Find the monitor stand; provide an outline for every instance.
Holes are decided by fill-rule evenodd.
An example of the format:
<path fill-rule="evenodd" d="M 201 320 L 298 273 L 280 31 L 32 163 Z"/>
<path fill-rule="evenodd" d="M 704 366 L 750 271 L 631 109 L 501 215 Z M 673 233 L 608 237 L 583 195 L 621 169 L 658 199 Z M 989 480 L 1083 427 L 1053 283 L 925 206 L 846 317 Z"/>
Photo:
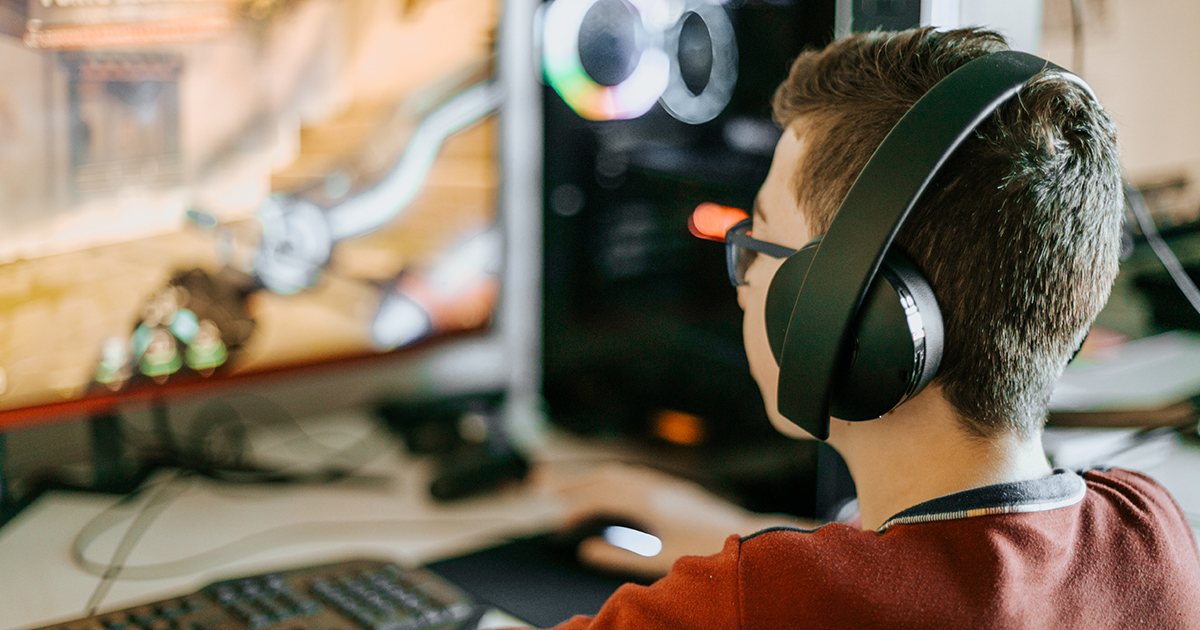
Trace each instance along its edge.
<path fill-rule="evenodd" d="M 124 443 L 125 438 L 120 416 L 109 413 L 92 415 L 88 420 L 90 431 L 92 482 L 88 484 L 51 477 L 37 479 L 19 496 L 14 493 L 6 469 L 8 455 L 5 434 L 0 431 L 0 528 L 5 525 L 48 490 L 61 490 L 90 492 L 106 494 L 127 494 L 136 488 L 160 466 L 152 462 L 133 460 L 127 455 Z M 165 431 L 166 409 L 163 405 L 154 408 L 156 428 Z"/>

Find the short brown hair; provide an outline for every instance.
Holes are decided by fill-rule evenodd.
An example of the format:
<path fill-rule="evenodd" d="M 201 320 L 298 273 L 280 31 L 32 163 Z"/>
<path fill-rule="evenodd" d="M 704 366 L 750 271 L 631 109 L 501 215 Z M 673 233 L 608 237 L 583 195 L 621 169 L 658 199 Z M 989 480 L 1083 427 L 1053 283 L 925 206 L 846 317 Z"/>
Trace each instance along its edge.
<path fill-rule="evenodd" d="M 895 243 L 912 257 L 931 282 L 945 319 L 946 348 L 936 381 L 975 435 L 986 437 L 1008 429 L 1029 435 L 1040 429 L 1056 381 L 1107 298 L 1117 271 L 1123 205 L 1115 127 L 1109 116 L 1084 90 L 1053 72 L 1043 72 L 978 128 L 940 170 L 902 228 Z M 795 125 L 807 147 L 795 173 L 796 197 L 814 234 L 826 231 L 855 178 L 895 122 L 940 79 L 972 59 L 1007 48 L 1002 35 L 979 29 L 945 31 L 920 29 L 894 33 L 859 33 L 798 57 L 773 99 L 776 120 L 785 127 Z"/>

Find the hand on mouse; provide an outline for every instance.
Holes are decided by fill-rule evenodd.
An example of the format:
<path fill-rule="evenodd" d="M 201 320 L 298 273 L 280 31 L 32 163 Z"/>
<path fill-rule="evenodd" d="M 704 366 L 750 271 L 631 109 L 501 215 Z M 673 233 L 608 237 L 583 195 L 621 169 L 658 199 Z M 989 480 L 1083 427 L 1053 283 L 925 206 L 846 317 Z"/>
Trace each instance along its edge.
<path fill-rule="evenodd" d="M 612 545 L 597 535 L 580 542 L 578 549 L 579 558 L 585 564 L 599 568 L 655 578 L 666 574 L 675 560 L 685 555 L 710 555 L 720 551 L 726 538 L 731 535 L 746 535 L 770 526 L 787 525 L 809 528 L 817 527 L 820 523 L 779 515 L 765 515 L 753 513 L 714 495 L 695 483 L 651 469 L 617 464 L 607 464 L 592 470 L 574 475 L 563 475 L 549 469 L 541 469 L 536 477 L 538 485 L 565 501 L 565 510 L 559 524 L 560 530 L 566 530 L 599 516 L 624 520 L 657 537 L 662 543 L 662 551 L 649 558 Z"/>

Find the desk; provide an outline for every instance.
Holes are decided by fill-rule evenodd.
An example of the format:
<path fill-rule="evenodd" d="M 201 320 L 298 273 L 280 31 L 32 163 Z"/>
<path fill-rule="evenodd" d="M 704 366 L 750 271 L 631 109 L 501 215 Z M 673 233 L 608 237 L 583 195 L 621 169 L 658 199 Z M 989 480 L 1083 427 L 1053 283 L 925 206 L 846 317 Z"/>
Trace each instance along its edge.
<path fill-rule="evenodd" d="M 546 530 L 559 510 L 554 501 L 519 488 L 449 504 L 433 503 L 427 492 L 431 461 L 407 456 L 398 448 L 386 448 L 359 472 L 368 480 L 308 486 L 237 486 L 200 479 L 185 479 L 188 489 L 164 509 L 135 547 L 126 566 L 157 564 L 190 557 L 261 532 L 271 532 L 258 550 L 214 567 L 178 577 L 138 581 L 117 579 L 100 608 L 109 610 L 188 593 L 220 579 L 353 557 L 376 557 L 410 565 L 456 555 L 513 537 Z M 112 496 L 54 492 L 42 497 L 0 531 L 0 629 L 29 628 L 80 617 L 100 579 L 81 570 L 71 561 L 71 542 L 87 523 L 116 501 Z M 86 554 L 89 559 L 105 562 L 111 557 L 129 520 L 98 538 Z M 371 429 L 366 417 L 332 419 L 340 432 L 361 434 Z"/>
<path fill-rule="evenodd" d="M 357 556 L 380 557 L 406 563 L 421 563 L 459 554 L 508 538 L 542 531 L 553 523 L 561 508 L 554 500 L 520 488 L 451 504 L 436 504 L 428 498 L 429 461 L 406 457 L 399 448 L 387 450 L 361 471 L 366 475 L 380 475 L 380 483 L 292 487 L 238 487 L 197 480 L 161 514 L 139 542 L 126 565 L 133 566 L 172 561 L 217 548 L 256 533 L 271 531 L 269 545 L 221 565 L 177 577 L 141 581 L 117 580 L 101 608 L 112 609 L 191 592 L 213 581 L 230 577 Z M 0 630 L 30 628 L 79 617 L 99 580 L 72 564 L 70 543 L 87 522 L 113 503 L 114 498 L 88 494 L 57 493 L 46 495 L 0 532 Z M 1200 514 L 1200 445 L 1186 444 L 1143 470 L 1160 480 L 1192 515 Z M 557 459 L 603 459 L 605 450 L 559 435 L 552 435 L 549 451 Z M 87 557 L 101 561 L 109 559 L 125 526 L 120 526 L 95 541 Z M 302 525 L 325 522 L 328 526 L 312 532 Z M 369 423 L 359 417 L 359 432 Z"/>

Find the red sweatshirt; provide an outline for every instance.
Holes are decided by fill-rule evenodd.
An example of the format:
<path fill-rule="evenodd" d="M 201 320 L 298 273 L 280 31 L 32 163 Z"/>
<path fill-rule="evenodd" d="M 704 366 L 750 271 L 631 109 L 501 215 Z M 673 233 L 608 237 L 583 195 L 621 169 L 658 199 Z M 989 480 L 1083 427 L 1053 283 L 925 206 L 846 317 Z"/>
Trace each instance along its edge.
<path fill-rule="evenodd" d="M 792 529 L 770 529 L 745 538 L 730 537 L 719 555 L 679 559 L 668 576 L 650 586 L 623 585 L 594 618 L 574 617 L 557 630 L 602 629 L 654 630 L 658 629 L 911 628 L 1200 628 L 1200 554 L 1187 521 L 1168 493 L 1154 481 L 1137 473 L 1115 470 L 1077 474 L 1065 470 L 1045 479 L 989 486 L 950 495 L 911 508 L 890 519 L 879 531 L 862 531 L 836 522 L 811 532 Z"/>

